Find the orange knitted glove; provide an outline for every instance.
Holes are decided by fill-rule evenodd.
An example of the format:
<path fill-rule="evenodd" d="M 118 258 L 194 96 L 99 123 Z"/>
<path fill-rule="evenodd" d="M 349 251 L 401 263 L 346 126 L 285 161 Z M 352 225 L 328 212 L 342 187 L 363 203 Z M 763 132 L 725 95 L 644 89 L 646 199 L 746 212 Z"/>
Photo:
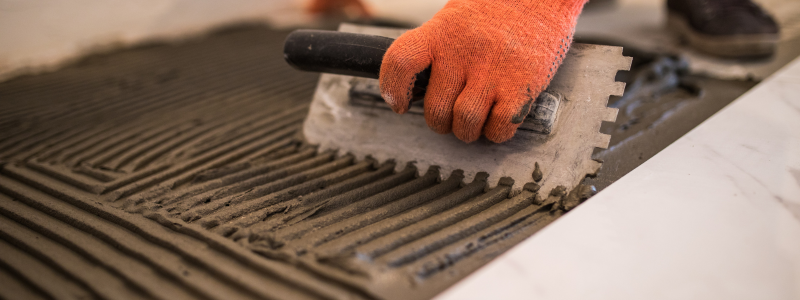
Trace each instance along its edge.
<path fill-rule="evenodd" d="M 431 77 L 424 100 L 425 119 L 432 130 L 443 134 L 452 132 L 460 139 L 466 142 L 476 141 L 482 133 L 490 140 L 498 143 L 510 139 L 529 112 L 532 103 L 541 91 L 545 89 L 569 48 L 577 18 L 586 0 L 451 0 L 433 18 L 420 27 L 407 32 L 395 41 L 384 56 L 380 73 L 380 86 L 383 97 L 395 112 L 403 114 L 408 110 L 413 85 L 418 73 L 432 65 Z"/>

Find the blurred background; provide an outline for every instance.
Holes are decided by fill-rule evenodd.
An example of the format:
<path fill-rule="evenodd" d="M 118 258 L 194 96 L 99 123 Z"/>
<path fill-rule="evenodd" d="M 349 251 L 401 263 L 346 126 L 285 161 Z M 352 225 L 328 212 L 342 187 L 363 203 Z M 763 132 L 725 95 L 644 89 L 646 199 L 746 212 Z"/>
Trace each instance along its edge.
<path fill-rule="evenodd" d="M 50 70 L 89 53 L 104 52 L 136 44 L 155 42 L 176 42 L 200 36 L 214 28 L 245 23 L 263 23 L 274 28 L 331 27 L 340 21 L 364 20 L 365 12 L 357 8 L 343 9 L 334 17 L 310 13 L 311 0 L 151 0 L 129 1 L 85 0 L 64 1 L 48 0 L 29 1 L 21 0 L 0 0 L 0 80 L 23 74 Z M 738 61 L 722 60 L 697 54 L 682 46 L 664 28 L 664 0 L 594 0 L 589 3 L 580 19 L 576 36 L 580 39 L 602 40 L 611 43 L 636 46 L 650 50 L 679 51 L 686 54 L 695 73 L 703 73 L 728 79 L 762 79 L 796 56 L 800 50 L 800 0 L 760 0 L 756 1 L 776 18 L 781 27 L 782 45 L 774 57 L 753 61 Z M 402 26 L 416 26 L 426 21 L 445 4 L 447 0 L 361 0 L 368 16 L 381 23 Z"/>

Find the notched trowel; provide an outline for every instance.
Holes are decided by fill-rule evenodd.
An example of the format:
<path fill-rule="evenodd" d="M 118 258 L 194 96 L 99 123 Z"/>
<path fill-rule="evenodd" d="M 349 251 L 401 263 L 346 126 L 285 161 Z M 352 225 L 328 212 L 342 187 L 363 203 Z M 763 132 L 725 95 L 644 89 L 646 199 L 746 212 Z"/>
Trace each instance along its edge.
<path fill-rule="evenodd" d="M 430 130 L 424 121 L 422 101 L 413 101 L 407 114 L 401 115 L 394 113 L 380 96 L 377 79 L 383 55 L 395 38 L 399 37 L 406 30 L 346 24 L 342 24 L 337 32 L 302 30 L 293 32 L 287 39 L 284 52 L 287 62 L 301 70 L 322 72 L 303 130 L 308 143 L 319 145 L 320 150 L 335 149 L 341 154 L 350 153 L 361 159 L 369 155 L 379 161 L 394 159 L 399 169 L 411 161 L 421 173 L 433 166 L 439 166 L 441 176 L 446 177 L 454 170 L 463 170 L 466 181 L 470 181 L 478 172 L 488 172 L 490 185 L 496 185 L 501 177 L 514 178 L 516 189 L 520 189 L 524 183 L 534 181 L 533 175 L 537 162 L 543 179 L 538 182 L 542 192 L 548 193 L 557 186 L 563 186 L 569 190 L 578 185 L 587 174 L 595 174 L 601 163 L 590 159 L 595 147 L 606 148 L 611 137 L 599 132 L 602 121 L 615 122 L 617 110 L 606 106 L 610 95 L 622 96 L 624 83 L 614 81 L 617 71 L 630 69 L 631 58 L 622 56 L 622 47 L 593 45 L 574 43 L 550 85 L 537 99 L 530 113 L 511 140 L 497 145 L 483 138 L 467 145 L 451 134 L 441 135 Z M 415 100 L 422 99 L 429 74 L 427 70 L 418 75 L 413 92 Z"/>

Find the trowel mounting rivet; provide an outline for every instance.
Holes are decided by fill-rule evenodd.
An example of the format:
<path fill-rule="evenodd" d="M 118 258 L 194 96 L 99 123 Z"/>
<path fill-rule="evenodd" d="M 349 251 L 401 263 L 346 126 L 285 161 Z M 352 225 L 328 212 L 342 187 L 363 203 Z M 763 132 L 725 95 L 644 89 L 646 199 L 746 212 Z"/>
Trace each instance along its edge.
<path fill-rule="evenodd" d="M 537 161 L 535 164 L 535 168 L 532 174 L 532 177 L 534 181 L 538 183 L 539 182 L 542 180 L 543 176 L 543 174 Z"/>

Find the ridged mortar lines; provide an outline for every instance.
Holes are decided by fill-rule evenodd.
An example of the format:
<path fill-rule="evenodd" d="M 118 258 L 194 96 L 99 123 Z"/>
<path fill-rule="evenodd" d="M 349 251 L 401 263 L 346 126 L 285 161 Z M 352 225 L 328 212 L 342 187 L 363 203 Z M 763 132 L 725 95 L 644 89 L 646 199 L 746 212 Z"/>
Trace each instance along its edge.
<path fill-rule="evenodd" d="M 24 152 L 29 149 L 42 144 L 51 139 L 56 138 L 61 135 L 65 135 L 68 130 L 47 130 L 32 136 L 27 136 L 22 139 L 10 143 L 11 147 L 2 151 L 6 153 L 11 153 L 18 154 Z"/>
<path fill-rule="evenodd" d="M 197 203 L 202 202 L 211 197 L 218 197 L 230 193 L 246 190 L 258 185 L 250 182 L 255 181 L 269 182 L 268 175 L 272 180 L 292 174 L 290 170 L 286 170 L 302 160 L 312 157 L 317 151 L 311 147 L 302 151 L 288 155 L 266 163 L 257 165 L 249 165 L 244 169 L 214 178 L 204 178 L 200 181 L 198 177 L 210 174 L 200 173 L 191 186 L 185 189 L 173 190 L 156 201 L 151 202 L 150 209 L 159 209 L 152 206 L 158 206 L 170 213 L 184 211 L 192 206 L 191 202 Z M 333 154 L 326 156 L 321 154 L 319 163 L 333 159 Z M 276 173 L 280 170 L 284 172 Z"/>
<path fill-rule="evenodd" d="M 325 197 L 318 197 L 314 194 L 309 195 L 296 201 L 297 205 L 287 207 L 287 210 L 280 214 L 253 224 L 246 228 L 240 230 L 231 237 L 237 240 L 244 238 L 255 240 L 261 239 L 266 234 L 277 229 L 286 228 L 302 222 L 308 218 L 324 214 L 330 211 L 343 207 L 348 204 L 365 198 L 387 190 L 397 185 L 412 180 L 416 172 L 415 168 L 408 168 L 402 172 L 393 175 L 370 177 L 367 182 L 359 184 L 359 188 L 348 191 L 339 191 L 338 195 L 324 195 Z M 382 172 L 389 172 L 394 169 L 394 164 L 390 163 L 385 165 Z M 327 192 L 323 191 L 317 192 L 322 194 Z"/>
<path fill-rule="evenodd" d="M 356 255 L 368 257 L 373 259 L 401 246 L 441 230 L 462 220 L 487 209 L 494 204 L 506 199 L 511 189 L 507 186 L 501 185 L 480 196 L 475 197 L 460 205 L 454 206 L 439 218 L 429 218 L 404 227 L 398 230 L 394 236 L 386 235 L 381 236 L 359 245 L 354 250 Z M 325 254 L 332 256 L 341 252 L 329 251 Z M 343 247 L 346 249 L 357 245 L 349 243 Z M 335 243 L 331 243 L 331 247 L 339 246 Z"/>
<path fill-rule="evenodd" d="M 397 267 L 412 262 L 433 251 L 437 250 L 446 245 L 452 244 L 457 239 L 473 234 L 478 231 L 495 223 L 523 208 L 532 204 L 534 193 L 526 190 L 519 195 L 506 201 L 495 205 L 468 218 L 450 226 L 458 230 L 441 230 L 406 244 L 376 258 L 379 261 L 391 266 Z"/>
<path fill-rule="evenodd" d="M 286 241 L 297 239 L 311 232 L 336 224 L 341 221 L 367 212 L 375 207 L 379 207 L 385 204 L 410 195 L 420 190 L 429 188 L 435 184 L 439 176 L 437 169 L 431 169 L 423 177 L 417 178 L 407 183 L 393 187 L 385 191 L 352 203 L 340 203 L 339 207 L 331 207 L 331 209 L 326 211 L 317 211 L 315 218 L 310 218 L 289 226 L 278 229 L 273 233 L 263 234 L 259 234 L 271 239 L 275 242 L 282 244 Z M 415 171 L 415 168 L 407 168 L 411 171 Z"/>
<path fill-rule="evenodd" d="M 1 238 L 44 261 L 52 266 L 61 270 L 90 288 L 92 292 L 105 299 L 148 299 L 140 291 L 128 288 L 124 282 L 106 270 L 55 242 L 40 234 L 12 221 L 4 216 L 0 216 L 0 225 L 3 229 L 0 233 Z"/>
<path fill-rule="evenodd" d="M 39 140 L 47 140 L 47 137 L 36 138 L 30 134 L 39 135 L 48 134 L 46 130 L 40 130 L 33 133 L 18 135 L 14 138 L 6 139 L 8 145 L 18 148 L 24 148 L 28 144 L 32 144 Z M 101 136 L 94 139 L 102 143 L 107 144 L 111 143 L 113 147 L 113 142 L 107 138 L 110 137 L 119 136 L 120 135 L 110 131 L 105 138 Z M 116 132 L 125 132 L 130 130 L 123 127 L 132 127 L 137 123 L 134 123 L 117 129 Z M 76 158 L 69 162 L 75 165 L 76 161 L 81 161 L 81 158 Z M 5 149 L 4 153 L 14 152 L 13 149 Z M 92 147 L 99 148 L 102 152 L 102 145 L 96 145 Z M 124 136 L 119 139 L 125 139 L 130 142 L 130 137 L 126 138 Z M 78 153 L 85 153 L 86 149 L 78 151 Z M 53 135 L 61 135 L 58 133 L 49 133 Z M 24 143 L 20 143 L 20 141 L 25 141 Z M 104 154 L 109 156 L 109 153 Z M 86 153 L 81 155 L 86 156 Z M 51 153 L 54 150 L 50 150 Z"/>
<path fill-rule="evenodd" d="M 96 238 L 67 224 L 52 218 L 41 212 L 14 201 L 1 201 L 0 206 L 0 213 L 13 220 L 44 235 L 105 268 L 128 283 L 134 285 L 150 296 L 159 299 L 192 299 L 198 295 L 191 295 L 185 290 L 172 284 L 158 273 L 135 259 L 117 251 L 114 247 L 104 243 Z"/>
<path fill-rule="evenodd" d="M 190 63 L 193 65 L 201 64 L 191 69 L 209 69 L 213 66 L 214 71 L 220 72 L 221 75 L 227 75 L 226 71 L 234 75 L 248 75 L 248 72 L 241 72 L 243 68 L 237 67 L 233 64 L 227 68 L 227 64 L 213 63 L 215 60 L 219 61 L 219 57 L 213 57 L 213 53 L 205 52 L 201 52 L 201 55 L 182 60 L 183 55 L 176 57 L 176 62 L 180 65 L 186 65 Z M 194 74 L 195 78 L 204 80 L 208 83 L 219 82 L 219 78 L 210 77 L 206 74 L 194 72 L 189 74 L 181 74 L 182 76 Z M 93 91 L 97 89 L 84 88 L 79 84 L 83 82 L 75 82 L 70 84 L 64 84 L 68 87 L 74 87 L 79 91 Z M 62 97 L 70 94 L 69 91 L 58 91 L 57 93 L 42 95 L 38 98 L 53 96 Z M 270 67 L 271 65 L 264 66 L 259 64 L 244 64 L 243 67 Z M 107 106 L 113 109 L 113 105 L 104 104 L 100 101 L 95 104 L 100 107 Z M 280 41 L 274 41 L 272 48 L 276 48 L 280 47 Z M 271 59 L 272 65 L 276 65 L 281 62 Z M 257 51 L 251 55 L 258 55 L 263 52 Z M 95 78 L 102 77 L 102 74 L 96 74 Z M 52 106 L 52 104 L 45 102 L 45 106 Z M 42 90 L 42 87 L 37 86 L 37 90 Z M 92 78 L 92 76 L 86 76 L 87 80 Z M 172 101 L 160 101 L 163 103 L 168 103 Z M 66 75 L 62 80 L 70 78 Z M 146 97 L 152 101 L 154 97 Z M 223 78 L 228 78 L 232 76 L 220 77 Z M 43 90 L 47 90 L 45 86 Z M 250 59 L 257 59 L 252 57 Z M 58 111 L 63 111 L 63 109 Z"/>
<path fill-rule="evenodd" d="M 21 139 L 28 141 L 32 140 L 29 138 L 31 137 L 24 137 Z M 15 144 L 18 146 L 19 146 L 19 144 Z M 168 100 L 167 102 L 169 102 Z M 104 138 L 103 140 L 105 140 Z"/>
<path fill-rule="evenodd" d="M 15 153 L 14 148 L 17 148 L 27 140 L 32 139 L 36 139 L 40 135 L 44 135 L 54 130 L 50 129 L 39 129 L 41 128 L 31 129 L 30 128 L 17 133 L 4 139 L 0 145 L 0 150 L 4 153 Z"/>
<path fill-rule="evenodd" d="M 324 189 L 331 185 L 352 177 L 365 173 L 374 162 L 369 161 L 365 161 L 330 173 L 315 179 L 305 178 L 304 182 L 282 190 L 236 205 L 225 207 L 205 216 L 202 224 L 208 228 L 212 225 L 215 227 L 222 223 L 233 221 L 244 221 L 245 215 L 267 208 L 314 191 Z M 268 215 L 263 216 L 265 219 Z"/>
<path fill-rule="evenodd" d="M 321 246 L 319 250 L 320 256 L 334 256 L 344 253 L 353 248 L 393 232 L 407 228 L 430 217 L 441 213 L 481 194 L 487 185 L 486 180 L 487 174 L 479 174 L 474 181 L 455 192 L 448 195 L 429 202 L 423 205 L 419 205 L 415 208 L 407 210 L 400 214 L 385 218 L 380 220 L 370 227 L 364 226 L 351 232 L 344 233 L 343 236 Z"/>
<path fill-rule="evenodd" d="M 278 191 L 304 182 L 350 165 L 353 161 L 352 156 L 345 156 L 291 176 L 278 179 L 237 194 L 222 198 L 217 201 L 202 204 L 198 206 L 191 208 L 181 215 L 184 220 L 193 221 L 208 216 L 212 216 L 230 207 L 234 210 L 239 205 L 249 202 Z M 207 227 L 212 227 L 216 225 L 203 221 L 202 224 Z"/>
<path fill-rule="evenodd" d="M 30 180 L 37 176 L 26 169 L 11 169 L 9 173 L 19 179 L 33 184 L 34 189 L 7 178 L 0 177 L 0 191 L 31 203 L 46 197 L 36 190 L 45 190 L 61 200 L 77 206 L 90 214 L 96 215 L 113 224 L 117 224 L 149 241 L 174 253 L 183 260 L 198 264 L 216 277 L 223 277 L 209 282 L 211 287 L 218 286 L 213 290 L 224 296 L 227 286 L 219 286 L 225 283 L 239 286 L 254 293 L 273 295 L 283 290 L 285 295 L 277 298 L 290 299 L 295 297 L 298 292 L 305 293 L 311 283 L 310 291 L 317 291 L 324 295 L 337 294 L 337 288 L 324 285 L 312 286 L 319 280 L 282 265 L 261 261 L 255 263 L 253 255 L 244 252 L 235 245 L 221 237 L 197 229 L 193 230 L 187 226 L 177 226 L 183 232 L 176 232 L 136 215 L 131 215 L 93 201 L 90 194 L 64 189 L 64 184 L 48 179 Z M 155 219 L 169 226 L 179 225 L 179 220 L 170 221 L 166 224 L 162 222 L 168 218 L 156 215 L 147 216 Z M 258 274 L 265 274 L 285 284 L 270 284 L 268 278 Z M 307 288 L 299 290 L 291 288 L 297 284 Z M 75 212 L 64 214 L 64 216 L 75 216 Z M 158 258 L 158 255 L 147 255 L 151 258 Z M 35 198 L 28 194 L 34 194 L 40 196 Z M 294 296 L 287 298 L 285 293 Z M 219 251 L 228 254 L 222 256 Z M 291 283 L 295 279 L 299 283 Z"/>
<path fill-rule="evenodd" d="M 271 192 L 290 185 L 294 182 L 302 181 L 309 176 L 313 176 L 319 173 L 348 164 L 353 161 L 351 157 L 345 157 L 333 162 L 333 154 L 321 155 L 320 159 L 312 159 L 310 164 L 302 163 L 283 169 L 279 169 L 228 187 L 224 187 L 201 195 L 194 196 L 171 207 L 173 215 L 182 214 L 182 218 L 189 220 L 198 216 L 194 211 L 198 211 L 202 214 L 226 206 L 234 205 Z M 212 204 L 212 199 L 216 200 Z"/>
<path fill-rule="evenodd" d="M 510 194 L 514 183 L 508 179 L 488 190 L 485 173 L 466 183 L 461 172 L 439 174 L 438 168 L 419 170 L 411 164 L 397 167 L 394 162 L 319 151 L 304 142 L 300 134 L 317 75 L 291 71 L 279 55 L 285 34 L 249 28 L 179 45 L 152 46 L 92 57 L 58 72 L 0 82 L 0 123 L 11 129 L 0 133 L 0 221 L 10 226 L 0 228 L 0 259 L 0 277 L 14 278 L 9 290 L 47 298 L 59 294 L 106 298 L 308 299 L 429 298 L 564 213 L 556 196 L 543 200 L 532 183 L 520 194 Z"/>
<path fill-rule="evenodd" d="M 0 293 L 10 292 L 7 289 L 20 288 L 16 293 L 24 293 L 28 295 L 9 295 L 3 299 L 31 299 L 27 297 L 36 296 L 57 299 L 91 299 L 95 298 L 91 292 L 64 274 L 53 268 L 43 261 L 10 244 L 4 240 L 0 238 L 0 264 L 9 271 L 4 273 L 11 277 L 0 282 L 3 282 L 3 287 L 0 291 Z M 13 287 L 9 287 L 10 283 L 18 280 L 18 284 L 24 286 Z M 27 284 L 32 291 L 25 293 L 25 286 Z"/>
<path fill-rule="evenodd" d="M 403 198 L 395 200 L 388 204 L 376 206 L 368 212 L 353 216 L 307 235 L 301 241 L 296 239 L 294 240 L 308 246 L 316 247 L 360 228 L 368 226 L 395 215 L 426 203 L 451 193 L 458 188 L 463 179 L 463 175 L 459 173 L 454 173 L 446 180 L 441 183 Z M 299 249 L 294 251 L 306 251 L 300 245 Z"/>
<path fill-rule="evenodd" d="M 233 233 L 242 228 L 248 228 L 253 225 L 265 223 L 266 220 L 272 220 L 272 215 L 278 215 L 275 219 L 279 220 L 295 209 L 307 205 L 312 205 L 319 202 L 363 186 L 376 180 L 390 175 L 394 167 L 393 163 L 385 163 L 373 171 L 363 173 L 340 182 L 325 187 L 320 189 L 318 184 L 313 182 L 310 186 L 300 187 L 304 190 L 301 195 L 269 206 L 260 210 L 256 210 L 233 220 L 218 229 L 218 232 Z M 294 190 L 289 190 L 274 196 L 281 197 L 294 192 Z M 327 180 L 323 178 L 320 183 L 328 184 Z"/>
<path fill-rule="evenodd" d="M 28 284 L 22 280 L 20 275 L 6 270 L 0 265 L 0 280 L 3 284 L 2 289 L 0 289 L 0 299 L 23 299 L 34 300 L 59 299 L 65 299 L 63 298 L 57 298 L 53 297 L 47 298 L 43 293 L 39 292 L 35 286 Z M 93 299 L 88 296 L 83 299 Z"/>
<path fill-rule="evenodd" d="M 223 299 L 230 297 L 248 298 L 237 291 L 231 291 L 229 287 L 223 284 L 206 271 L 191 264 L 187 264 L 180 256 L 154 245 L 124 229 L 118 227 L 87 212 L 66 205 L 62 202 L 39 196 L 40 197 L 31 197 L 24 200 L 28 204 L 47 211 L 55 217 L 102 239 L 114 247 L 150 265 L 161 273 L 170 277 L 175 281 L 183 284 L 191 290 L 200 293 L 192 297 Z M 100 260 L 99 263 L 114 263 L 113 260 Z"/>
<path fill-rule="evenodd" d="M 549 212 L 550 205 L 543 208 L 535 206 L 528 206 L 513 215 L 502 220 L 476 233 L 465 235 L 465 237 L 446 246 L 434 251 L 410 264 L 405 267 L 409 273 L 414 274 L 417 280 L 427 279 L 433 275 L 445 271 L 450 267 L 476 253 L 480 252 L 484 255 L 499 255 L 507 245 L 493 251 L 482 251 L 487 248 L 507 241 L 515 236 L 521 236 L 525 230 L 534 231 L 542 228 L 564 213 L 561 211 Z M 521 240 L 517 238 L 513 244 Z M 531 209 L 535 212 L 527 212 Z"/>

